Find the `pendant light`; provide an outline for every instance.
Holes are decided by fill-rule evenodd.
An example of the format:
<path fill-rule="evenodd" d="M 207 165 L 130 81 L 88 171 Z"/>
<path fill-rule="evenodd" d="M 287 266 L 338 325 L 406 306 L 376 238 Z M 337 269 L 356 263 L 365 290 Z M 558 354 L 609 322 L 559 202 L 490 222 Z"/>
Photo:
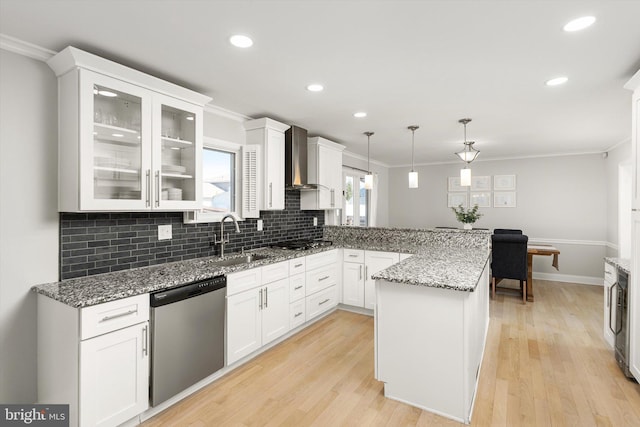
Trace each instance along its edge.
<path fill-rule="evenodd" d="M 467 163 L 467 166 L 460 171 L 461 186 L 471 186 L 471 171 L 468 166 L 471 162 L 475 160 L 479 153 L 479 151 L 473 148 L 474 141 L 467 141 L 466 132 L 466 125 L 473 120 L 469 118 L 463 118 L 458 121 L 464 125 L 464 143 L 465 147 L 462 151 L 455 153 L 460 159 Z"/>
<path fill-rule="evenodd" d="M 373 174 L 371 173 L 370 166 L 370 137 L 375 134 L 373 133 L 375 132 L 368 131 L 363 133 L 367 136 L 367 175 L 365 175 L 365 179 L 364 186 L 365 189 L 370 190 L 373 188 Z"/>
<path fill-rule="evenodd" d="M 408 174 L 408 184 L 409 188 L 418 188 L 418 172 L 414 171 L 414 148 L 415 142 L 414 144 L 415 131 L 420 127 L 416 125 L 412 125 L 407 128 L 412 131 L 412 143 L 411 166 L 411 170 Z"/>

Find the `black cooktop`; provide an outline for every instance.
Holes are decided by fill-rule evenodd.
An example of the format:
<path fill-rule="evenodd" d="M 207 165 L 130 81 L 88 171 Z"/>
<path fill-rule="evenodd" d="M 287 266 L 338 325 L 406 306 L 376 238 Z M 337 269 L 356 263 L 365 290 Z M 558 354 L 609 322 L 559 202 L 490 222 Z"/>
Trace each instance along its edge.
<path fill-rule="evenodd" d="M 332 241 L 322 240 L 291 240 L 273 244 L 271 247 L 275 248 L 293 250 L 305 250 L 332 245 Z"/>

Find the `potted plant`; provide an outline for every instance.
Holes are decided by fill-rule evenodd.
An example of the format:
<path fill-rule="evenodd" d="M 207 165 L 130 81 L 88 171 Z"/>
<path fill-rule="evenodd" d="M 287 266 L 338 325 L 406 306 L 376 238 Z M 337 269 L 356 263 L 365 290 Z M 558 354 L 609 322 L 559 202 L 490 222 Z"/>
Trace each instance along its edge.
<path fill-rule="evenodd" d="M 465 229 L 472 229 L 472 224 L 476 222 L 483 214 L 479 213 L 478 210 L 479 208 L 477 204 L 469 209 L 465 209 L 461 204 L 457 207 L 451 207 L 452 211 L 455 213 L 457 221 L 458 221 L 464 224 L 463 227 Z"/>

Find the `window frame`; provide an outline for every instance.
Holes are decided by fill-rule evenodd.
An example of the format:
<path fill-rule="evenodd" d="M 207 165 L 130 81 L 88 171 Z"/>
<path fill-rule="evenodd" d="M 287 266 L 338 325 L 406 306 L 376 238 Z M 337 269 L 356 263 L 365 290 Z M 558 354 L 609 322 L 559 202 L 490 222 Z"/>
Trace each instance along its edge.
<path fill-rule="evenodd" d="M 366 225 L 354 224 L 346 224 L 346 177 L 350 176 L 354 178 L 354 184 L 358 183 L 359 185 L 361 179 L 364 179 L 366 172 L 344 165 L 342 173 L 342 184 L 343 188 L 342 207 L 342 214 L 340 218 L 340 225 L 356 227 L 368 227 L 370 219 L 370 207 L 371 191 L 365 189 L 366 195 L 366 212 L 365 216 L 366 220 Z M 354 218 L 355 220 L 357 211 L 359 219 L 360 215 L 360 204 L 359 187 L 358 190 L 353 189 L 354 205 Z M 356 204 L 356 199 L 358 203 Z"/>
<path fill-rule="evenodd" d="M 241 177 L 242 165 L 242 149 L 243 145 L 220 139 L 205 136 L 203 139 L 203 149 L 210 149 L 235 154 L 234 169 L 234 187 L 235 191 L 234 198 L 234 212 L 217 212 L 205 211 L 202 206 L 198 211 L 184 212 L 184 223 L 211 223 L 220 222 L 224 216 L 230 213 L 239 221 L 244 221 L 242 214 L 242 201 L 241 197 L 242 191 L 241 185 L 242 185 Z"/>

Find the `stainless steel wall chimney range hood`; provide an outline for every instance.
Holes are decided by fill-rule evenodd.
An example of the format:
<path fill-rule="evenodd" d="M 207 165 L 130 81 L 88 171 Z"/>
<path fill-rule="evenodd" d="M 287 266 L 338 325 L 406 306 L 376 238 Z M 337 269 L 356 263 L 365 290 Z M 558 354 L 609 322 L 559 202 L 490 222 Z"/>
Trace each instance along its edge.
<path fill-rule="evenodd" d="M 286 189 L 304 190 L 309 189 L 318 189 L 317 184 L 309 183 L 307 172 L 307 130 L 296 126 L 291 126 L 285 133 L 285 185 Z"/>

